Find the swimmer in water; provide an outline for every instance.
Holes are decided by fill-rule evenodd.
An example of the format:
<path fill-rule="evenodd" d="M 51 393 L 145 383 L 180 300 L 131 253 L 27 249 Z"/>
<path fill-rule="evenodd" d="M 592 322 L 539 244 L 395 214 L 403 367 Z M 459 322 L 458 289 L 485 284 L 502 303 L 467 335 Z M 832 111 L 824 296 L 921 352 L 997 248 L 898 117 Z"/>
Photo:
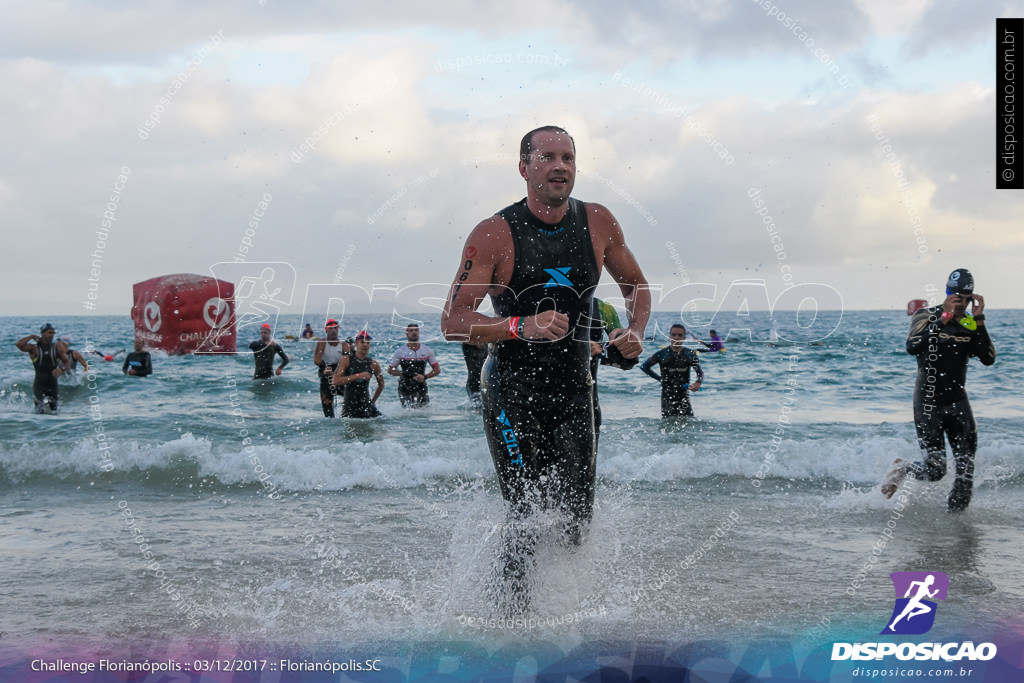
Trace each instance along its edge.
<path fill-rule="evenodd" d="M 76 350 L 71 349 L 72 338 L 67 336 L 61 336 L 57 338 L 58 346 L 63 348 L 68 357 L 69 364 L 62 376 L 64 380 L 76 374 L 78 365 L 81 365 L 86 373 L 90 369 L 87 361 L 84 356 Z"/>
<path fill-rule="evenodd" d="M 427 380 L 440 374 L 440 365 L 430 348 L 419 342 L 419 325 L 411 322 L 406 329 L 407 343 L 396 350 L 388 367 L 388 374 L 400 377 L 398 384 L 398 394 L 402 407 L 420 407 L 429 404 Z M 429 366 L 430 370 L 425 369 Z"/>
<path fill-rule="evenodd" d="M 713 328 L 710 332 L 710 343 L 705 345 L 707 346 L 706 352 L 718 352 L 726 350 L 724 344 L 721 338 Z"/>
<path fill-rule="evenodd" d="M 372 338 L 365 330 L 358 333 L 355 338 L 355 352 L 350 355 L 343 355 L 339 360 L 337 369 L 332 379 L 334 386 L 343 387 L 343 400 L 342 417 L 359 418 L 370 418 L 382 416 L 375 403 L 384 389 L 383 373 L 377 361 L 369 357 Z M 378 382 L 373 398 L 369 397 L 369 380 L 374 376 Z"/>
<path fill-rule="evenodd" d="M 972 498 L 975 451 L 977 447 L 977 428 L 965 388 L 968 362 L 971 357 L 977 357 L 984 366 L 995 363 L 996 353 L 985 324 L 984 298 L 974 293 L 974 278 L 967 269 L 957 269 L 950 274 L 946 287 L 947 297 L 941 306 L 919 309 L 912 318 L 906 345 L 907 352 L 917 357 L 918 370 L 914 393 L 914 418 L 919 445 L 925 454 L 924 460 L 910 463 L 897 458 L 881 489 L 884 496 L 890 499 L 907 475 L 919 480 L 938 481 L 946 474 L 946 442 L 948 438 L 955 462 L 956 476 L 948 500 L 948 509 L 952 512 L 966 510 Z M 966 313 L 969 305 L 973 313 Z"/>
<path fill-rule="evenodd" d="M 663 418 L 694 415 L 689 396 L 689 390 L 698 391 L 704 379 L 704 374 L 699 362 L 699 357 L 697 353 L 683 346 L 687 336 L 685 328 L 682 324 L 674 324 L 670 329 L 670 345 L 658 351 L 642 364 L 641 370 L 661 383 L 661 412 Z M 695 370 L 698 380 L 691 385 L 690 380 L 691 368 Z M 653 365 L 658 365 L 661 372 L 661 376 L 652 370 Z"/>
<path fill-rule="evenodd" d="M 145 377 L 152 374 L 152 365 L 150 353 L 144 349 L 144 339 L 136 337 L 134 344 L 134 351 L 126 356 L 122 369 L 124 374 L 132 376 Z"/>
<path fill-rule="evenodd" d="M 341 357 L 350 354 L 352 350 L 351 346 L 348 342 L 339 340 L 339 323 L 333 319 L 328 319 L 325 325 L 325 331 L 326 339 L 318 341 L 314 349 L 313 362 L 318 368 L 318 374 L 320 382 L 320 398 L 324 416 L 330 418 L 335 417 L 335 399 L 337 392 L 332 380 Z"/>
<path fill-rule="evenodd" d="M 628 360 L 642 353 L 641 341 L 650 312 L 650 295 L 646 279 L 625 241 L 620 224 L 605 207 L 570 198 L 576 176 L 576 149 L 566 130 L 549 125 L 527 133 L 520 142 L 519 173 L 526 182 L 527 197 L 479 223 L 467 239 L 442 317 L 442 331 L 449 341 L 492 344 L 483 372 L 482 392 L 485 433 L 510 522 L 503 526 L 500 572 L 508 611 L 521 612 L 529 607 L 528 570 L 536 538 L 521 521 L 538 510 L 555 510 L 561 519 L 562 540 L 570 544 L 580 544 L 593 512 L 596 464 L 589 319 L 593 292 L 605 267 L 620 286 L 629 317 L 629 328 L 613 330 L 609 341 Z M 495 317 L 476 312 L 484 299 L 490 295 Z"/>
<path fill-rule="evenodd" d="M 58 379 L 69 365 L 68 355 L 55 340 L 55 329 L 51 324 L 47 323 L 40 327 L 40 335 L 31 334 L 15 342 L 16 347 L 29 355 L 35 371 L 33 386 L 34 409 L 37 414 L 53 414 L 57 412 L 59 394 Z"/>
<path fill-rule="evenodd" d="M 279 344 L 272 339 L 272 332 L 270 324 L 262 324 L 260 331 L 261 338 L 250 343 L 249 347 L 253 352 L 255 366 L 254 379 L 258 380 L 269 379 L 275 375 L 281 375 L 284 367 L 288 364 L 289 359 Z M 272 367 L 275 354 L 281 357 L 282 361 L 276 370 Z"/>

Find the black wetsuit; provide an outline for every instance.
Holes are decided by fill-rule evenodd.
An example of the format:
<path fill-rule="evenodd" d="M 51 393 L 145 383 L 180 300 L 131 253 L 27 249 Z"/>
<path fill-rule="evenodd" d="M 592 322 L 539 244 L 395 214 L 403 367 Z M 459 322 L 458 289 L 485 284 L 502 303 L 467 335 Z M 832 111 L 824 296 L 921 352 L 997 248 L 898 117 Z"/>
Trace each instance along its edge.
<path fill-rule="evenodd" d="M 281 367 L 286 366 L 289 361 L 288 357 L 278 343 L 274 342 L 266 344 L 261 340 L 257 340 L 250 343 L 249 347 L 253 352 L 255 367 L 254 379 L 268 379 L 274 376 L 273 358 L 275 354 L 280 355 L 282 359 Z"/>
<path fill-rule="evenodd" d="M 487 346 L 478 346 L 473 344 L 463 343 L 462 350 L 467 369 L 466 391 L 471 400 L 479 400 L 481 391 L 481 372 L 488 353 Z"/>
<path fill-rule="evenodd" d="M 420 359 L 401 359 L 400 364 L 402 373 L 398 383 L 398 395 L 402 406 L 426 406 L 429 402 L 427 383 L 415 380 L 416 375 L 426 375 L 427 361 Z"/>
<path fill-rule="evenodd" d="M 335 417 L 334 403 L 338 388 L 333 385 L 332 379 L 341 357 L 346 355 L 343 350 L 343 343 L 339 340 L 334 344 L 325 340 L 325 346 L 321 353 L 322 360 L 318 368 L 320 384 L 320 397 L 324 416 L 331 418 Z"/>
<path fill-rule="evenodd" d="M 45 347 L 37 344 L 36 349 L 36 356 L 33 362 L 35 373 L 33 385 L 33 393 L 35 413 L 57 412 L 59 392 L 57 378 L 52 375 L 55 368 L 62 367 L 55 342 Z"/>
<path fill-rule="evenodd" d="M 946 471 L 945 437 L 949 440 L 955 461 L 956 477 L 948 501 L 949 510 L 963 510 L 970 504 L 973 486 L 974 457 L 977 444 L 977 428 L 965 388 L 968 360 L 975 355 L 985 366 L 994 364 L 996 352 L 984 324 L 979 324 L 976 330 L 969 330 L 958 322 L 940 325 L 942 306 L 919 309 L 914 315 L 906 344 L 907 352 L 917 357 L 918 369 L 914 394 L 914 418 L 920 447 L 925 451 L 925 460 L 908 465 L 908 473 L 918 479 L 933 481 L 941 479 Z"/>
<path fill-rule="evenodd" d="M 583 526 L 592 516 L 596 467 L 589 319 L 593 289 L 600 278 L 583 203 L 572 198 L 562 222 L 548 226 L 534 217 L 522 201 L 499 212 L 509 225 L 514 246 L 515 263 L 509 286 L 491 300 L 497 316 L 531 316 L 553 309 L 569 315 L 569 332 L 561 341 L 511 340 L 493 343 L 483 371 L 483 412 L 486 435 L 504 499 L 513 519 L 527 514 L 538 506 L 561 510 L 566 517 L 565 529 L 569 538 L 579 543 Z M 506 578 L 521 582 L 531 540 L 511 530 L 518 526 L 509 523 L 505 537 Z"/>
<path fill-rule="evenodd" d="M 381 414 L 369 397 L 369 380 L 352 380 L 343 386 L 343 398 L 342 417 L 363 418 L 379 417 Z M 360 359 L 354 354 L 349 357 L 348 366 L 342 376 L 348 376 L 366 372 L 373 373 L 372 362 L 371 358 Z"/>
<path fill-rule="evenodd" d="M 600 406 L 597 379 L 597 375 L 602 355 L 598 354 L 590 356 L 590 370 L 593 384 L 592 388 L 594 415 L 595 449 L 596 454 L 599 441 L 600 429 L 602 422 L 602 414 Z M 592 304 L 589 340 L 595 342 L 600 343 L 603 339 L 605 332 L 601 319 L 597 299 L 592 299 Z"/>
<path fill-rule="evenodd" d="M 150 375 L 152 371 L 151 356 L 149 352 L 145 351 L 137 352 L 133 351 L 127 355 L 122 368 L 123 373 L 127 374 L 129 367 L 133 368 L 134 376 L 142 377 Z"/>
<path fill-rule="evenodd" d="M 418 381 L 414 378 L 418 375 L 426 376 L 428 365 L 436 364 L 436 359 L 432 351 L 424 345 L 419 344 L 416 350 L 411 349 L 407 344 L 397 349 L 388 367 L 393 368 L 401 367 L 401 373 L 398 383 L 398 396 L 403 407 L 422 407 L 429 403 L 428 387 L 426 381 Z"/>
<path fill-rule="evenodd" d="M 698 382 L 703 381 L 704 375 L 699 363 L 698 353 L 684 347 L 679 353 L 673 351 L 670 346 L 661 349 L 645 361 L 641 367 L 644 372 L 660 382 L 662 387 L 661 398 L 661 407 L 662 417 L 694 416 L 688 393 L 691 368 L 696 371 Z M 654 364 L 659 365 L 662 374 L 660 376 L 651 369 Z"/>

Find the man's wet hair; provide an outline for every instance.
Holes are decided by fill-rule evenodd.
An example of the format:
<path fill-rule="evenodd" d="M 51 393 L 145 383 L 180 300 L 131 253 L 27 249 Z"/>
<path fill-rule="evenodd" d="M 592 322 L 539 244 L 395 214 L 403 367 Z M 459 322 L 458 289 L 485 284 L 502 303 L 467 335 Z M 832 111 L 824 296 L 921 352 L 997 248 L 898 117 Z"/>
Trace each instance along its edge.
<path fill-rule="evenodd" d="M 566 135 L 572 143 L 574 153 L 575 151 L 575 143 L 572 137 L 561 127 L 551 125 L 547 125 L 535 129 L 527 133 L 522 139 L 520 147 L 520 160 L 525 161 L 529 161 L 529 157 L 532 151 L 532 141 L 535 134 L 542 132 L 547 132 Z"/>

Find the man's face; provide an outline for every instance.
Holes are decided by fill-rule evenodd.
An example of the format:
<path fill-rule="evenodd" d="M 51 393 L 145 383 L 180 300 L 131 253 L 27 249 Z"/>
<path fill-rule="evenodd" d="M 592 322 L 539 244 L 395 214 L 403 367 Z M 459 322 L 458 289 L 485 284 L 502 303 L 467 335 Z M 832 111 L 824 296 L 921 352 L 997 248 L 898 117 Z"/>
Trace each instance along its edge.
<path fill-rule="evenodd" d="M 270 328 L 263 327 L 260 332 L 261 340 L 266 343 L 271 340 L 272 333 Z"/>
<path fill-rule="evenodd" d="M 419 327 L 407 327 L 406 330 L 407 342 L 419 342 Z"/>
<path fill-rule="evenodd" d="M 333 341 L 338 340 L 339 329 L 337 325 L 333 325 L 325 328 L 326 336 L 328 340 Z"/>
<path fill-rule="evenodd" d="M 671 329 L 669 334 L 671 346 L 678 348 L 683 346 L 686 338 L 686 334 L 685 329 L 676 327 Z"/>
<path fill-rule="evenodd" d="M 964 312 L 970 304 L 973 298 L 972 294 L 964 293 L 958 293 L 953 302 L 954 310 L 954 314 L 958 315 Z"/>
<path fill-rule="evenodd" d="M 55 336 L 55 330 L 49 329 L 40 334 L 40 340 L 44 345 L 48 345 L 52 344 Z"/>
<path fill-rule="evenodd" d="M 527 182 L 529 195 L 535 197 L 548 206 L 560 206 L 568 200 L 574 186 L 576 168 L 574 145 L 568 135 L 563 133 L 540 132 L 533 135 L 529 160 L 521 160 L 519 166 L 521 175 Z"/>
<path fill-rule="evenodd" d="M 362 356 L 367 356 L 370 349 L 371 343 L 369 339 L 364 338 L 360 338 L 355 341 L 356 352 Z"/>
<path fill-rule="evenodd" d="M 134 349 L 137 353 L 143 351 L 144 345 L 144 341 L 141 339 L 136 339 L 134 342 Z"/>

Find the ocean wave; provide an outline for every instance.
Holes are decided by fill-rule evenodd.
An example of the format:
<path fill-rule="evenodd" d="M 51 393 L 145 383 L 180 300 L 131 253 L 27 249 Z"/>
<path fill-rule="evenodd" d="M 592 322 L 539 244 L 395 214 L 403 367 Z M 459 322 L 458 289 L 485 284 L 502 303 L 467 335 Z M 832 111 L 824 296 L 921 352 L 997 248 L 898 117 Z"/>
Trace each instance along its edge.
<path fill-rule="evenodd" d="M 185 489 L 205 482 L 233 487 L 258 486 L 283 491 L 339 491 L 357 488 L 386 489 L 452 485 L 459 482 L 494 479 L 493 467 L 483 437 L 434 439 L 408 445 L 391 438 L 368 441 L 341 441 L 328 447 L 289 448 L 271 443 L 216 442 L 187 432 L 173 441 L 154 443 L 117 440 L 104 450 L 94 439 L 81 438 L 69 448 L 53 443 L 40 442 L 0 448 L 0 484 L 19 485 L 37 483 L 96 481 L 145 480 L 148 485 Z M 915 439 L 907 435 L 773 441 L 769 430 L 762 439 L 727 445 L 728 436 L 689 443 L 666 443 L 655 438 L 616 439 L 603 436 L 597 465 L 600 482 L 616 486 L 702 480 L 711 477 L 749 481 L 755 488 L 775 482 L 867 486 L 876 486 L 895 458 L 911 460 L 921 457 Z M 1024 445 L 996 438 L 980 447 L 976 462 L 976 482 L 979 487 L 1024 484 Z"/>

